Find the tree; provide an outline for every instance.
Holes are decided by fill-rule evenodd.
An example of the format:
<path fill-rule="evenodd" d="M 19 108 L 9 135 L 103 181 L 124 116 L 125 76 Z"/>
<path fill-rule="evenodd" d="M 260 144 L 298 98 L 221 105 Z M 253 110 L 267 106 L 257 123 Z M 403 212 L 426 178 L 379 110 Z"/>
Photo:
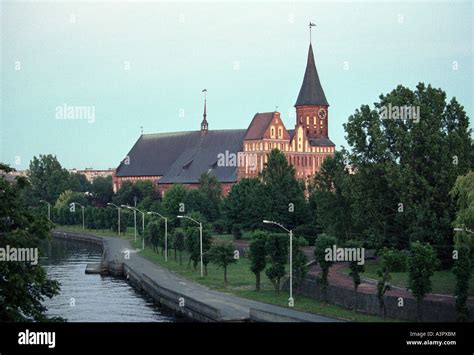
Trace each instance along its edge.
<path fill-rule="evenodd" d="M 210 261 L 215 264 L 219 267 L 223 268 L 224 272 L 224 284 L 226 285 L 228 284 L 227 275 L 227 270 L 228 266 L 238 261 L 234 257 L 234 249 L 233 244 L 229 242 L 220 241 L 214 243 L 210 249 L 208 253 Z"/>
<path fill-rule="evenodd" d="M 160 244 L 160 224 L 156 221 L 152 221 L 148 223 L 146 227 L 145 238 L 156 252 L 157 249 Z"/>
<path fill-rule="evenodd" d="M 55 208 L 69 208 L 71 203 L 74 202 L 79 203 L 82 205 L 88 205 L 88 202 L 86 198 L 83 193 L 79 192 L 75 192 L 71 190 L 66 190 L 61 193 L 56 201 L 55 206 Z"/>
<path fill-rule="evenodd" d="M 183 223 L 185 238 L 186 236 L 185 243 L 186 249 L 189 255 L 188 267 L 192 263 L 195 270 L 200 260 L 201 251 L 200 240 L 200 233 L 199 226 L 195 223 L 187 219 L 183 219 Z M 204 260 L 204 256 L 210 248 L 212 239 L 209 232 L 210 228 L 203 216 L 197 212 L 192 212 L 187 215 L 191 218 L 202 223 L 202 243 L 203 263 L 206 268 L 204 269 L 207 275 L 207 262 L 210 260 L 206 257 L 207 260 Z"/>
<path fill-rule="evenodd" d="M 256 291 L 260 291 L 261 277 L 261 272 L 265 269 L 266 265 L 266 241 L 268 234 L 262 231 L 255 231 L 252 236 L 252 240 L 249 245 L 249 258 L 251 262 L 250 271 L 255 274 L 256 280 Z"/>
<path fill-rule="evenodd" d="M 199 188 L 198 188 L 202 195 L 203 201 L 200 212 L 205 216 L 208 221 L 214 221 L 220 217 L 221 204 L 222 194 L 222 188 L 220 183 L 216 177 L 205 172 L 200 175 L 199 181 Z"/>
<path fill-rule="evenodd" d="M 155 194 L 152 182 L 147 180 L 141 180 L 134 183 L 129 181 L 125 181 L 121 186 L 115 197 L 113 199 L 114 203 L 118 205 L 125 205 L 134 206 L 135 202 L 135 197 L 137 200 L 137 204 L 142 203 L 146 200 L 145 207 L 148 208 L 151 204 L 155 198 Z"/>
<path fill-rule="evenodd" d="M 167 216 L 170 216 L 169 221 L 170 226 L 178 227 L 178 222 L 177 215 L 182 215 L 189 212 L 186 208 L 185 202 L 187 191 L 185 187 L 181 184 L 174 184 L 170 189 L 165 192 L 162 204 L 163 208 Z"/>
<path fill-rule="evenodd" d="M 295 178 L 295 170 L 293 166 L 289 164 L 285 155 L 279 149 L 273 149 L 268 155 L 268 160 L 263 170 L 260 175 L 264 186 L 264 192 L 267 196 L 271 196 L 271 200 L 266 209 L 266 218 L 277 221 L 291 229 L 304 222 L 309 219 L 309 206 L 304 196 L 305 187 L 304 183 Z"/>
<path fill-rule="evenodd" d="M 272 283 L 275 289 L 276 294 L 279 295 L 280 291 L 280 282 L 281 278 L 285 275 L 285 265 L 287 260 L 288 250 L 288 236 L 285 234 L 270 234 L 266 239 L 266 246 L 265 244 L 266 253 L 268 257 L 270 265 L 265 271 L 266 275 Z"/>
<path fill-rule="evenodd" d="M 39 155 L 38 159 L 35 155 L 30 162 L 27 172 L 28 179 L 30 183 L 29 187 L 22 191 L 26 193 L 30 204 L 38 204 L 40 199 L 47 201 L 50 203 L 54 203 L 62 192 L 66 190 L 70 187 L 69 174 L 67 170 L 63 168 L 55 156 L 51 155 Z"/>
<path fill-rule="evenodd" d="M 310 199 L 310 204 L 316 212 L 316 216 L 315 225 L 320 226 L 325 233 L 332 235 L 341 240 L 347 240 L 352 238 L 353 227 L 352 218 L 352 184 L 353 176 L 347 171 L 345 161 L 347 158 L 344 151 L 340 152 L 336 152 L 334 157 L 327 157 L 323 162 L 320 171 L 316 174 L 311 188 Z"/>
<path fill-rule="evenodd" d="M 418 321 L 422 321 L 422 302 L 425 295 L 431 291 L 432 287 L 430 278 L 433 274 L 438 263 L 435 252 L 431 245 L 418 242 L 411 243 L 410 254 L 408 259 L 409 281 L 409 287 L 417 302 L 417 315 Z"/>
<path fill-rule="evenodd" d="M 474 230 L 474 172 L 470 171 L 468 174 L 458 177 L 450 193 L 457 207 L 456 217 L 452 225 L 456 228 Z M 474 255 L 474 240 L 472 237 L 472 233 L 466 232 L 457 232 L 455 236 L 456 244 L 466 245 L 470 250 L 469 258 L 473 261 Z"/>
<path fill-rule="evenodd" d="M 336 245 L 336 240 L 334 237 L 324 234 L 322 234 L 316 239 L 314 252 L 315 258 L 321 269 L 319 279 L 320 284 L 324 302 L 327 302 L 327 294 L 328 280 L 329 268 L 333 265 L 334 261 L 331 257 L 327 257 L 328 254 L 327 249 L 332 250 L 333 246 Z"/>
<path fill-rule="evenodd" d="M 12 262 L 0 262 L 0 321 L 7 322 L 47 321 L 46 308 L 42 303 L 45 297 L 51 298 L 59 293 L 59 282 L 48 279 L 46 271 L 38 264 L 30 262 Z M 28 180 L 18 177 L 14 183 L 7 182 L 4 177 L 0 177 L 0 248 L 36 248 L 40 248 L 40 241 L 49 237 L 52 225 L 44 216 L 38 217 L 30 213 L 27 205 L 23 204 L 19 196 L 24 190 L 28 189 Z M 0 170 L 7 172 L 13 171 L 9 166 L 0 163 Z M 46 193 L 51 193 L 51 190 Z"/>
<path fill-rule="evenodd" d="M 362 273 L 366 270 L 364 264 L 360 265 L 359 265 L 358 261 L 354 260 L 350 261 L 349 265 L 350 271 L 349 275 L 350 275 L 353 281 L 354 286 L 355 298 L 355 303 L 354 310 L 357 311 L 358 299 L 358 286 L 360 285 L 361 281 L 360 273 Z M 358 249 L 362 248 L 362 243 L 358 241 L 352 240 L 351 240 L 346 243 L 346 247 L 349 248 L 358 248 Z"/>
<path fill-rule="evenodd" d="M 430 243 L 435 249 L 444 267 L 449 267 L 452 262 L 453 233 L 451 224 L 454 218 L 455 208 L 454 202 L 447 197 L 458 175 L 466 174 L 472 166 L 473 156 L 470 134 L 469 120 L 463 108 L 454 98 L 448 102 L 444 91 L 419 82 L 415 90 L 399 86 L 386 95 L 381 95 L 374 108 L 364 105 L 352 115 L 344 126 L 347 136 L 347 141 L 351 149 L 348 162 L 355 170 L 352 188 L 353 196 L 352 211 L 353 223 L 361 229 L 361 238 L 372 241 L 376 247 L 387 245 L 401 249 L 408 248 L 411 241 L 419 240 Z M 399 115 L 385 120 L 387 111 L 398 113 L 406 108 L 414 109 L 417 115 L 402 119 Z"/>
<path fill-rule="evenodd" d="M 112 201 L 113 193 L 112 177 L 108 176 L 109 177 L 99 177 L 95 178 L 91 185 L 90 190 L 94 204 L 99 207 L 105 207 L 108 203 Z"/>
<path fill-rule="evenodd" d="M 224 200 L 223 205 L 223 214 L 226 221 L 229 226 L 240 225 L 242 229 L 251 230 L 256 229 L 262 225 L 262 221 L 267 213 L 269 196 L 265 194 L 264 186 L 260 180 L 256 178 L 243 178 L 231 188 L 230 192 Z"/>
<path fill-rule="evenodd" d="M 469 256 L 470 252 L 469 248 L 465 245 L 459 245 L 456 247 L 458 255 L 453 271 L 456 277 L 456 283 L 455 290 L 454 294 L 456 298 L 456 309 L 458 316 L 458 321 L 467 321 L 468 319 L 469 311 L 467 305 L 467 301 L 469 290 L 469 281 L 471 277 L 472 269 L 471 261 Z"/>
<path fill-rule="evenodd" d="M 90 191 L 91 185 L 91 184 L 87 179 L 85 175 L 80 173 L 70 173 L 69 176 L 68 189 L 72 190 L 73 191 L 80 192 L 84 193 Z"/>
<path fill-rule="evenodd" d="M 292 249 L 292 258 L 293 266 L 292 268 L 296 278 L 294 278 L 296 288 L 303 281 L 307 273 L 308 269 L 307 262 L 307 258 L 304 253 L 303 248 L 307 246 L 308 244 L 307 240 L 302 237 L 297 237 L 293 236 Z"/>
<path fill-rule="evenodd" d="M 175 249 L 175 250 L 179 251 L 179 262 L 181 266 L 182 264 L 182 253 L 185 249 L 185 236 L 181 229 L 175 229 L 173 239 L 173 245 Z"/>
<path fill-rule="evenodd" d="M 378 297 L 380 311 L 384 321 L 386 317 L 385 293 L 391 289 L 391 285 L 388 283 L 391 279 L 391 275 L 390 275 L 388 266 L 385 258 L 384 257 L 384 253 L 386 249 L 382 252 L 381 261 L 381 267 L 377 270 L 377 274 L 380 279 L 377 283 L 377 299 Z"/>

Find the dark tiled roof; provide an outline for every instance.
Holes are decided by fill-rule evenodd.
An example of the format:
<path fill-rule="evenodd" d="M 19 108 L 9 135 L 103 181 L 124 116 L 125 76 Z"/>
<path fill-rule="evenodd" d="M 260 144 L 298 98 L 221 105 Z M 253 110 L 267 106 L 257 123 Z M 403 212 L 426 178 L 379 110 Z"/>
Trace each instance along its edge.
<path fill-rule="evenodd" d="M 237 167 L 217 167 L 218 154 L 227 152 L 236 154 L 241 151 L 246 130 L 210 130 L 204 135 L 199 131 L 195 131 L 142 135 L 135 144 L 128 155 L 130 161 L 129 165 L 121 163 L 117 170 L 117 176 L 162 176 L 158 183 L 196 183 L 203 172 L 208 172 L 222 182 L 233 182 L 237 180 Z"/>
<path fill-rule="evenodd" d="M 308 140 L 311 146 L 332 146 L 334 147 L 335 145 L 330 139 L 326 138 L 309 138 Z M 290 134 L 290 139 L 293 139 L 295 132 L 295 131 L 293 128 L 292 130 L 288 130 L 289 136 Z"/>
<path fill-rule="evenodd" d="M 310 138 L 309 141 L 310 145 L 319 147 L 320 146 L 330 146 L 334 147 L 335 145 L 330 139 L 326 138 Z"/>
<path fill-rule="evenodd" d="M 265 113 L 256 113 L 252 121 L 248 128 L 244 140 L 255 140 L 262 139 L 264 134 L 272 120 L 275 112 L 267 112 Z"/>
<path fill-rule="evenodd" d="M 315 64 L 313 52 L 311 44 L 310 45 L 308 55 L 306 70 L 305 72 L 303 81 L 295 106 L 312 105 L 329 105 L 327 101 L 319 79 Z"/>

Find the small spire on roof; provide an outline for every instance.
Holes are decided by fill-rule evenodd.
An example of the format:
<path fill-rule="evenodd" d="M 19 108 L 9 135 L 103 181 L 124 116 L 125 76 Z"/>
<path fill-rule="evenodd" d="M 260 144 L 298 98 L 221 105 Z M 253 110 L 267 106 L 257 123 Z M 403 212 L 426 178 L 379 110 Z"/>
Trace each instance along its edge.
<path fill-rule="evenodd" d="M 206 117 L 207 116 L 206 109 L 207 91 L 207 89 L 203 89 L 202 92 L 204 92 L 204 106 L 203 119 L 201 123 L 201 131 L 202 133 L 206 133 L 208 130 L 208 123 Z"/>

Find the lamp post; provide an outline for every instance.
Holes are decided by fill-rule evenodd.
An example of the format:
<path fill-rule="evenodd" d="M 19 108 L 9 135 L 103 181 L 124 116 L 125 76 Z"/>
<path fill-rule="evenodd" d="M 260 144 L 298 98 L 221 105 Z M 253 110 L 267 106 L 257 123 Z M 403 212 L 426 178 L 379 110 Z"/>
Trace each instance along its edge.
<path fill-rule="evenodd" d="M 51 205 L 50 203 L 46 201 L 41 199 L 41 200 L 38 201 L 41 202 L 42 202 L 47 204 L 48 208 L 48 220 L 51 221 Z"/>
<path fill-rule="evenodd" d="M 145 212 L 140 211 L 140 210 L 135 207 L 133 207 L 125 205 L 121 205 L 121 207 L 126 208 L 127 208 L 134 211 L 135 213 L 138 212 L 142 214 L 142 235 L 143 233 L 142 240 L 142 249 L 145 249 L 144 241 L 145 235 L 144 237 L 145 219 Z M 135 243 L 137 238 L 136 218 L 135 221 Z"/>
<path fill-rule="evenodd" d="M 157 215 L 162 218 L 164 219 L 165 223 L 165 261 L 168 261 L 168 248 L 167 244 L 168 238 L 168 227 L 167 223 L 168 219 L 159 213 L 157 212 L 147 212 L 147 214 L 152 215 Z"/>
<path fill-rule="evenodd" d="M 293 295 L 292 282 L 293 275 L 292 274 L 292 246 L 293 232 L 285 227 L 281 224 L 274 221 L 264 220 L 263 219 L 263 223 L 277 225 L 288 233 L 289 233 L 290 243 L 290 292 L 289 303 L 290 307 L 293 307 L 294 303 Z"/>
<path fill-rule="evenodd" d="M 112 206 L 116 208 L 118 211 L 118 236 L 120 236 L 120 230 L 121 214 L 121 207 L 120 207 L 113 203 L 107 203 L 108 206 Z"/>
<path fill-rule="evenodd" d="M 203 277 L 203 249 L 202 236 L 203 232 L 202 227 L 202 223 L 197 221 L 194 219 L 188 216 L 182 215 L 178 215 L 177 218 L 184 218 L 190 220 L 199 225 L 200 237 L 200 269 L 201 277 Z"/>
<path fill-rule="evenodd" d="M 76 205 L 76 204 L 80 206 L 81 206 L 82 212 L 82 218 L 83 230 L 85 230 L 85 221 L 84 214 L 85 206 L 81 204 L 76 202 L 72 202 L 71 205 Z"/>

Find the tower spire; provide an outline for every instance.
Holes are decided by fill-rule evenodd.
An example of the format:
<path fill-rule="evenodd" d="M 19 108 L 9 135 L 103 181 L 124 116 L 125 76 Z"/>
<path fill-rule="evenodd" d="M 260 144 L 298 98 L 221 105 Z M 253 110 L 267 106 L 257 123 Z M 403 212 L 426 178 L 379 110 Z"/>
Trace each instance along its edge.
<path fill-rule="evenodd" d="M 310 39 L 310 44 L 312 43 L 311 34 L 311 29 L 312 27 L 316 27 L 316 24 L 315 24 L 311 22 L 309 22 L 309 27 L 308 25 L 309 29 Z"/>
<path fill-rule="evenodd" d="M 204 92 L 204 104 L 203 119 L 201 123 L 201 133 L 205 134 L 208 130 L 208 123 L 206 117 L 207 116 L 206 109 L 207 93 L 207 89 L 203 89 L 202 92 Z"/>

